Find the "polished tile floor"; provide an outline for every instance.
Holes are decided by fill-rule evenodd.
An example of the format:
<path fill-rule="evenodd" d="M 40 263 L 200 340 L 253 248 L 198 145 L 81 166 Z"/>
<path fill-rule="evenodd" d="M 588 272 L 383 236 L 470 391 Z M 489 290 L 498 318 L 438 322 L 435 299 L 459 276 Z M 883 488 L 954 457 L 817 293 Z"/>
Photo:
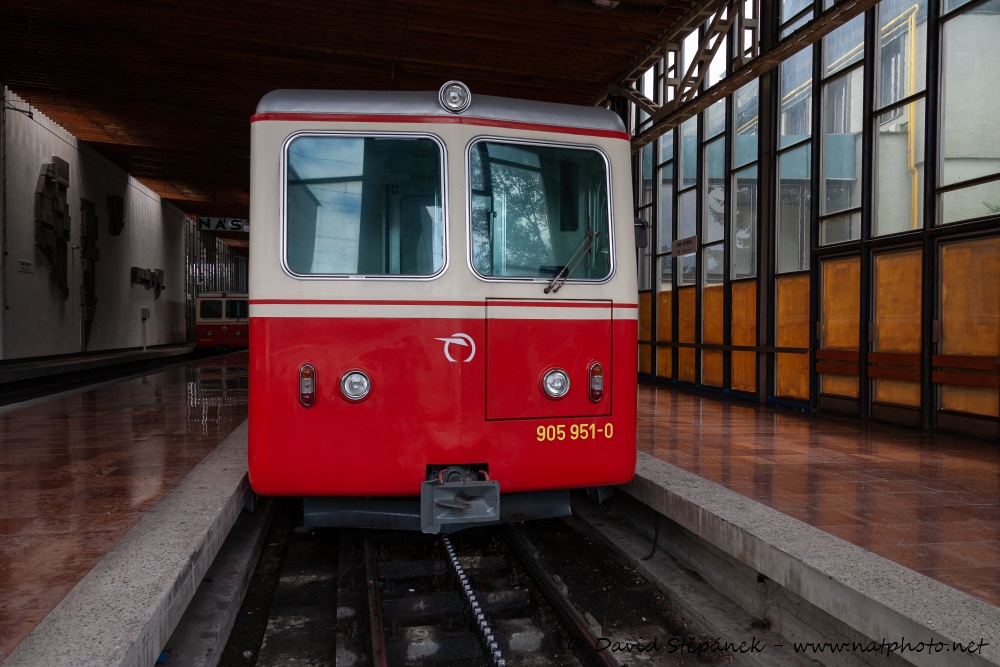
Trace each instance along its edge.
<path fill-rule="evenodd" d="M 0 661 L 137 522 L 246 417 L 247 356 L 245 352 L 207 359 L 137 378 L 43 401 L 0 408 Z"/>
<path fill-rule="evenodd" d="M 1000 607 L 1000 443 L 825 415 L 812 417 L 797 412 L 668 389 L 643 386 L 639 396 L 639 450 L 747 496 L 802 521 Z"/>

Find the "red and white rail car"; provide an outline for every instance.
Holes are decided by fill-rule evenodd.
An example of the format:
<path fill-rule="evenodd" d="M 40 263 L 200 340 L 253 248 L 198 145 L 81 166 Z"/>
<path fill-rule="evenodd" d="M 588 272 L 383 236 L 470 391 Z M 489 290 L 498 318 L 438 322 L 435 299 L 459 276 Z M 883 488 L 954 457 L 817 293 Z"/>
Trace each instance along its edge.
<path fill-rule="evenodd" d="M 250 353 L 249 475 L 254 490 L 265 495 L 303 495 L 308 524 L 452 530 L 479 523 L 567 514 L 570 488 L 618 484 L 632 479 L 636 457 L 637 299 L 629 140 L 621 120 L 609 110 L 471 95 L 464 85 L 450 81 L 438 93 L 390 92 L 276 91 L 262 98 L 252 123 L 250 324 L 254 344 Z"/>
<path fill-rule="evenodd" d="M 203 349 L 246 349 L 249 345 L 249 329 L 248 294 L 216 292 L 214 293 L 203 293 L 196 298 L 195 311 L 195 327 L 196 347 Z"/>

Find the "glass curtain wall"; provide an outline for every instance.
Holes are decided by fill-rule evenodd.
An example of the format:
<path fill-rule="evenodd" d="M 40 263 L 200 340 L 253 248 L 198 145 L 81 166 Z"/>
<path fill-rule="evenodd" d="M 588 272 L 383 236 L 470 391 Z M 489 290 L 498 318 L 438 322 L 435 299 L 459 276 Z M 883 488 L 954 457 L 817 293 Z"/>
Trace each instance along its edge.
<path fill-rule="evenodd" d="M 652 225 L 652 241 L 643 261 L 641 332 L 645 344 L 643 373 L 661 380 L 890 421 L 1000 435 L 1000 253 L 1000 136 L 993 128 L 1000 87 L 1000 0 L 885 0 L 840 26 L 694 116 L 678 119 L 676 127 L 641 151 L 638 208 Z M 752 2 L 743 10 L 771 28 L 760 31 L 774 40 L 796 39 L 796 31 L 835 7 L 835 0 L 784 0 L 771 4 L 777 15 L 759 16 Z M 662 103 L 673 95 L 669 82 L 685 72 L 698 51 L 699 27 L 642 80 L 643 94 Z M 726 84 L 752 49 L 739 22 L 704 80 L 702 91 Z M 647 118 L 637 110 L 636 129 Z"/>

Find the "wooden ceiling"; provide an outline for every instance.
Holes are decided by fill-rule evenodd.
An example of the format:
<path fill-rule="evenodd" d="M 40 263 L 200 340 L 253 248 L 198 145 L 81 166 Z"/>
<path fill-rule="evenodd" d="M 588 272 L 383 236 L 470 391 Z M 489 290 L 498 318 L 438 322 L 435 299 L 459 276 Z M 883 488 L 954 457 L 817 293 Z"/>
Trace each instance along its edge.
<path fill-rule="evenodd" d="M 693 0 L 350 0 L 315 2 L 300 0 L 143 0 L 5 0 L 0 15 L 0 83 L 190 215 L 248 217 L 249 121 L 261 96 L 276 88 L 308 88 L 390 90 L 435 90 L 448 79 L 463 80 L 474 93 L 586 104 L 623 75 L 636 58 L 697 3 Z"/>

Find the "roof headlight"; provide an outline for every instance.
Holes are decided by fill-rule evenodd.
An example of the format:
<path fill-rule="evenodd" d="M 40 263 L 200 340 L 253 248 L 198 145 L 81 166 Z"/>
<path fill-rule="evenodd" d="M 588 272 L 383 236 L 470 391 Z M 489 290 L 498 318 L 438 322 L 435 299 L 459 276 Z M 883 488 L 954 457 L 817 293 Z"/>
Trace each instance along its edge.
<path fill-rule="evenodd" d="M 345 398 L 351 401 L 359 401 L 365 398 L 369 394 L 371 387 L 371 381 L 369 376 L 361 370 L 353 370 L 346 373 L 342 376 L 340 384 L 342 393 Z"/>
<path fill-rule="evenodd" d="M 563 397 L 569 391 L 570 385 L 569 377 L 566 372 L 560 369 L 553 369 L 546 373 L 542 380 L 542 387 L 545 393 L 550 397 L 556 399 Z"/>
<path fill-rule="evenodd" d="M 464 83 L 454 80 L 446 83 L 439 89 L 439 102 L 443 109 L 449 112 L 458 114 L 466 110 L 469 106 L 471 102 L 471 93 L 468 87 Z"/>

